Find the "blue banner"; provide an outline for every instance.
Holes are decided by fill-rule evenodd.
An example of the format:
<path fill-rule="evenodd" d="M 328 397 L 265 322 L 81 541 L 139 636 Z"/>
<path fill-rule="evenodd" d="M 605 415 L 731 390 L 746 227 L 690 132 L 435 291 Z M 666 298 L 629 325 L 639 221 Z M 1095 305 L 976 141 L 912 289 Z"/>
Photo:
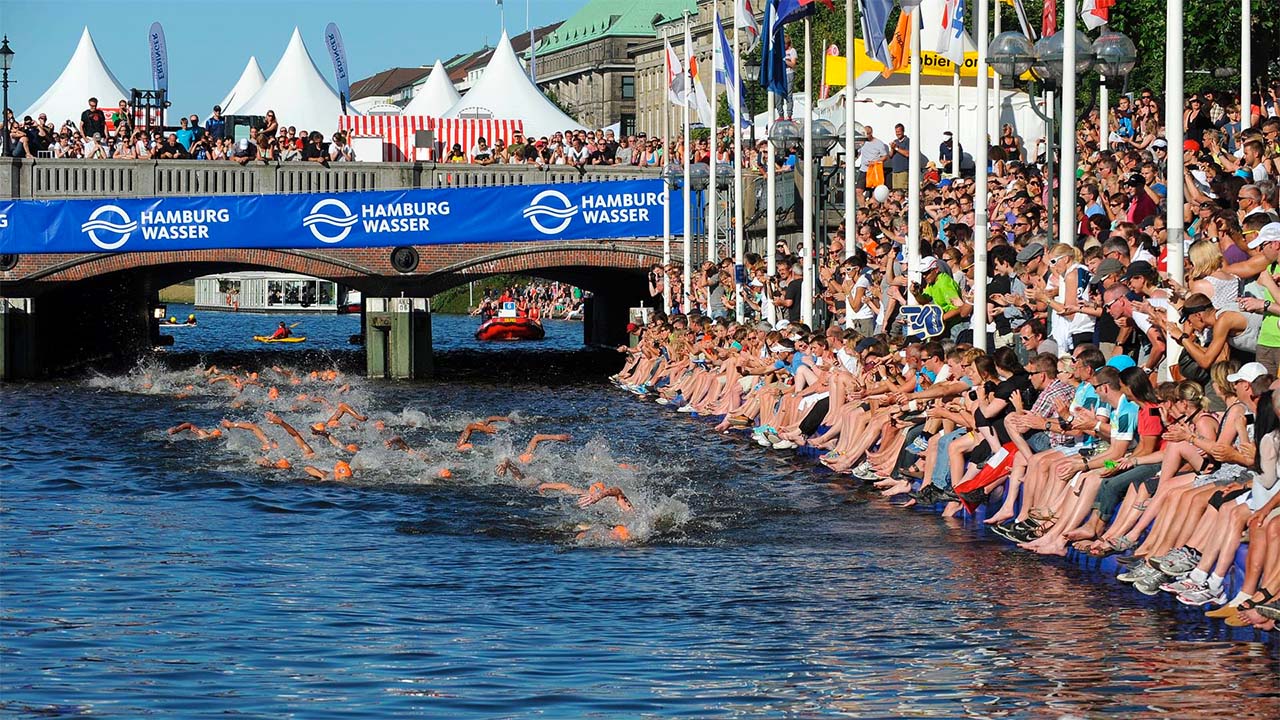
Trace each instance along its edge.
<path fill-rule="evenodd" d="M 0 254 L 134 252 L 245 248 L 288 249 L 612 239 L 662 237 L 664 192 L 661 179 L 471 188 L 308 194 L 246 195 L 54 201 L 0 200 Z M 672 233 L 683 233 L 682 202 L 672 202 Z"/>

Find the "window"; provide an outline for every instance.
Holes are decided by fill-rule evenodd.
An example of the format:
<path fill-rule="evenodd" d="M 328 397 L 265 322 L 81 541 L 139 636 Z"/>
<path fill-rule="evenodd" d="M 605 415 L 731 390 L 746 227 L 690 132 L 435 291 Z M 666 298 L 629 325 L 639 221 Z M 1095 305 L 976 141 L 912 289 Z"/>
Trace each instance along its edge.
<path fill-rule="evenodd" d="M 621 95 L 623 99 L 630 100 L 635 100 L 635 77 L 632 75 L 624 75 L 621 79 Z"/>
<path fill-rule="evenodd" d="M 621 136 L 631 136 L 636 134 L 636 116 L 633 114 L 622 114 L 620 120 L 620 130 Z"/>

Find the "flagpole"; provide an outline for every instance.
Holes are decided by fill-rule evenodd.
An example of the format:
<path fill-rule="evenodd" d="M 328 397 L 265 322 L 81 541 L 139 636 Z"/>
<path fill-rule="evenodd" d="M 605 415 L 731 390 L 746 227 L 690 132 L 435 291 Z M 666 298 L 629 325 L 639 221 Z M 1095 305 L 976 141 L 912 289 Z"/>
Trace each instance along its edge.
<path fill-rule="evenodd" d="M 921 31 L 918 9 L 910 11 L 910 79 L 909 114 L 910 136 L 912 143 L 909 153 L 907 273 L 908 281 L 908 304 L 913 304 L 917 301 L 911 293 L 910 284 L 920 279 L 920 196 L 921 174 L 919 145 L 921 136 L 920 36 Z"/>
<path fill-rule="evenodd" d="M 1251 124 L 1251 84 L 1252 80 L 1251 63 L 1251 0 L 1241 0 L 1241 81 L 1240 86 L 1241 130 L 1249 128 Z"/>
<path fill-rule="evenodd" d="M 718 66 L 716 61 L 718 53 L 717 39 L 714 26 L 710 32 L 712 81 L 710 85 L 709 101 L 711 112 L 709 143 L 710 154 L 709 161 L 709 175 L 707 205 L 707 240 L 708 246 L 707 259 L 713 263 L 718 260 L 717 243 L 717 228 L 718 216 L 716 204 L 717 200 L 717 112 L 715 71 Z M 716 15 L 713 7 L 712 25 L 716 24 Z"/>
<path fill-rule="evenodd" d="M 745 238 L 743 196 L 743 179 L 745 154 L 742 147 L 742 122 L 746 114 L 744 99 L 744 87 L 741 81 L 740 42 L 738 10 L 735 4 L 733 23 L 733 77 L 724 79 L 733 82 L 734 93 L 726 94 L 733 106 L 731 116 L 733 123 L 734 150 L 732 155 L 734 166 L 734 189 L 733 200 L 734 208 L 735 310 L 737 323 L 742 323 L 745 318 L 745 304 L 743 294 L 745 286 Z"/>
<path fill-rule="evenodd" d="M 952 159 L 951 176 L 960 177 L 960 124 L 961 102 L 961 82 L 960 69 L 963 62 L 963 51 L 961 57 L 961 63 L 953 63 L 953 77 L 954 111 L 951 116 L 952 148 Z M 962 39 L 953 38 L 952 42 L 960 43 L 963 49 Z M 949 27 L 946 32 L 952 32 Z"/>
<path fill-rule="evenodd" d="M 1184 285 L 1184 173 L 1185 161 L 1182 149 L 1184 142 L 1184 129 L 1181 122 L 1171 121 L 1166 123 L 1166 140 L 1169 148 L 1167 176 L 1167 267 L 1170 278 L 1179 285 Z M 1174 120 L 1182 117 L 1184 97 L 1183 75 L 1184 71 L 1183 42 L 1184 35 L 1183 0 L 1166 0 L 1166 100 L 1165 117 Z M 1246 110 L 1242 106 L 1242 116 Z"/>
<path fill-rule="evenodd" d="M 668 270 L 671 262 L 671 198 L 670 185 L 665 179 L 667 165 L 671 162 L 670 153 L 670 102 L 665 91 L 661 100 L 662 114 L 662 148 L 664 177 L 663 188 L 664 195 L 663 210 L 663 305 L 665 314 L 670 314 L 672 305 L 670 278 Z M 670 60 L 667 56 L 667 47 L 669 49 L 668 28 L 663 27 L 664 50 L 664 84 L 667 84 Z M 686 225 L 688 220 L 686 215 Z"/>
<path fill-rule="evenodd" d="M 1068 0 L 1061 5 L 1062 12 L 1060 31 L 1065 33 L 1063 40 L 1063 64 L 1062 73 L 1063 81 L 1061 135 L 1061 156 L 1059 184 L 1060 197 L 1059 206 L 1059 237 L 1061 242 L 1074 246 L 1076 241 L 1076 189 L 1075 185 L 1076 151 L 1076 94 L 1077 90 L 1076 57 L 1077 48 L 1076 27 L 1077 10 L 1075 0 Z"/>
<path fill-rule="evenodd" d="M 813 121 L 814 105 L 810 81 L 811 75 L 811 18 L 807 15 L 804 19 L 804 78 L 806 94 L 806 109 L 803 136 L 803 219 L 802 228 L 804 255 L 802 261 L 802 290 L 801 321 L 811 327 L 814 321 L 814 280 L 813 276 L 814 264 L 814 180 L 813 175 L 816 170 L 816 164 L 813 157 Z"/>
<path fill-rule="evenodd" d="M 1105 69 L 1099 66 L 1099 78 L 1100 82 L 1099 93 L 1099 129 L 1098 148 L 1099 152 L 1106 152 L 1109 146 L 1109 91 L 1104 73 Z M 1107 33 L 1107 28 L 1104 24 L 1101 29 L 1101 33 Z"/>
<path fill-rule="evenodd" d="M 685 76 L 683 85 L 685 93 L 682 106 L 683 132 L 683 207 L 684 211 L 683 246 L 683 289 L 681 309 L 687 314 L 690 310 L 692 249 L 692 219 L 690 129 L 690 103 L 693 97 L 691 61 L 692 43 L 689 22 L 689 14 L 687 9 L 684 13 L 684 38 L 685 64 L 682 70 Z"/>
<path fill-rule="evenodd" d="M 977 104 L 979 111 L 976 115 L 978 144 L 975 162 L 975 235 L 973 308 L 971 322 L 974 346 L 980 350 L 988 350 L 987 316 L 988 304 L 988 252 L 989 238 L 988 195 L 988 177 L 989 131 L 987 65 L 988 26 L 988 0 L 976 0 L 976 24 L 978 29 L 977 50 Z"/>
<path fill-rule="evenodd" d="M 984 111 L 990 112 L 992 116 L 990 128 L 994 128 L 997 133 L 1002 133 L 1000 118 L 1002 104 L 1000 86 L 1000 77 L 998 73 L 994 73 L 991 79 L 991 90 L 993 94 L 992 101 L 992 106 L 989 110 L 984 106 Z M 994 36 L 998 36 L 1002 30 L 1002 12 L 1000 4 L 1006 0 L 994 0 L 995 4 L 993 9 L 994 15 Z M 1013 160 L 1021 158 L 1005 158 L 1006 162 Z M 979 72 L 985 81 L 985 77 L 980 68 Z M 978 51 L 983 52 L 984 48 L 980 47 Z"/>
<path fill-rule="evenodd" d="M 768 277 L 774 278 L 777 272 L 776 255 L 777 230 L 776 207 L 777 203 L 776 186 L 776 164 L 774 143 L 770 140 L 767 144 L 766 167 L 766 212 L 767 216 L 766 233 L 766 257 Z M 767 287 L 764 296 L 766 318 L 771 325 L 777 322 L 776 310 Z M 771 90 L 767 92 L 767 117 L 770 123 L 775 122 L 775 95 Z"/>
<path fill-rule="evenodd" d="M 858 214 L 858 169 L 854 162 L 856 151 L 856 137 L 854 119 L 854 103 L 858 98 L 858 88 L 854 87 L 855 80 L 854 71 L 854 0 L 845 0 L 845 259 L 854 254 L 858 240 L 858 229 L 855 225 Z M 845 328 L 854 327 L 854 314 L 849 308 L 849 299 L 845 298 Z"/>

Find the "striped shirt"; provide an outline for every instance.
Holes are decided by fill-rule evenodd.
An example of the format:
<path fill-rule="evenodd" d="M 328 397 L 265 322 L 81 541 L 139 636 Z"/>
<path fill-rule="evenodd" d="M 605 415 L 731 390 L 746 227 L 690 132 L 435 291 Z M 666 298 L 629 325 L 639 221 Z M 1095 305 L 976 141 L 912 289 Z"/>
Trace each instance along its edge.
<path fill-rule="evenodd" d="M 1059 379 L 1054 378 L 1040 393 L 1030 411 L 1033 414 L 1050 419 L 1057 415 L 1057 403 L 1062 402 L 1069 405 L 1075 396 L 1075 388 Z M 1054 445 L 1064 445 L 1072 440 L 1071 436 L 1056 432 L 1049 432 L 1050 441 Z"/>

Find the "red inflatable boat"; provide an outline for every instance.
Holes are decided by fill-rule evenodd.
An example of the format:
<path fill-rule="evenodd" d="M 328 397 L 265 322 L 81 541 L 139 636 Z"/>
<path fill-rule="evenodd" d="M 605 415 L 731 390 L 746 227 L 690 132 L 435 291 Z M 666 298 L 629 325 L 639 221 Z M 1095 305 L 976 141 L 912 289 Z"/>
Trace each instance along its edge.
<path fill-rule="evenodd" d="M 496 317 L 485 321 L 478 329 L 475 334 L 476 339 L 484 341 L 525 340 L 539 340 L 544 338 L 545 332 L 539 321 L 524 317 Z"/>

